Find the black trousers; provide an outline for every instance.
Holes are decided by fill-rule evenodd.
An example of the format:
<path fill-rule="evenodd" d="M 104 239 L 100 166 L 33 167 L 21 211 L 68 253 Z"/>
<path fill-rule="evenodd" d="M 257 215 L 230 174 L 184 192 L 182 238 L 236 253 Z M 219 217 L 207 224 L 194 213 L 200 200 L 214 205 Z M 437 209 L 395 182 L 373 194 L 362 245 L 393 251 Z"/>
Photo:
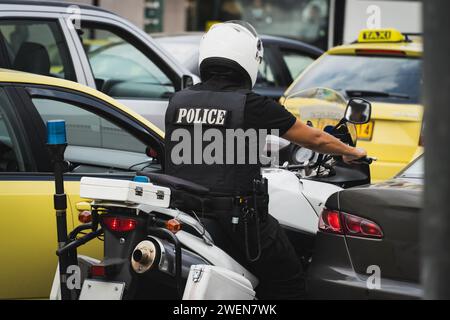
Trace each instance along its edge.
<path fill-rule="evenodd" d="M 234 231 L 232 226 L 230 212 L 222 212 L 218 211 L 213 213 L 218 219 L 221 228 L 229 240 L 228 243 L 215 243 L 234 258 L 240 263 L 248 268 L 254 275 L 258 277 L 259 283 L 256 292 L 258 299 L 281 299 L 285 300 L 290 299 L 303 299 L 305 296 L 305 279 L 302 265 L 293 247 L 286 234 L 275 218 L 269 215 L 265 223 L 260 223 L 260 232 L 261 256 L 257 261 L 249 263 L 246 258 L 245 231 L 244 223 L 241 221 Z M 248 231 L 248 242 L 251 256 L 256 256 L 257 252 L 257 244 L 255 224 L 250 221 Z"/>

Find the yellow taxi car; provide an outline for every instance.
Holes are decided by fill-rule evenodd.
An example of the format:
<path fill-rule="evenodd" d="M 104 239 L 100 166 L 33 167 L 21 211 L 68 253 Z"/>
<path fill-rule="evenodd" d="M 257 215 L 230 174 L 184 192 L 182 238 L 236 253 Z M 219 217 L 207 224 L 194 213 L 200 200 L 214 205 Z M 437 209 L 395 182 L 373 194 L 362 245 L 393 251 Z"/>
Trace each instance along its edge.
<path fill-rule="evenodd" d="M 53 204 L 54 185 L 50 160 L 46 147 L 46 120 L 65 119 L 67 128 L 68 144 L 65 156 L 69 166 L 65 179 L 65 187 L 68 198 L 68 231 L 78 225 L 78 212 L 86 209 L 86 204 L 79 196 L 79 181 L 82 176 L 104 176 L 129 179 L 139 170 L 161 171 L 164 133 L 145 119 L 109 97 L 93 89 L 65 80 L 0 69 L 0 206 L 2 222 L 0 226 L 0 256 L 2 262 L 0 268 L 0 299 L 48 298 L 57 264 L 55 251 L 57 247 L 56 230 L 56 221 Z M 97 241 L 80 248 L 79 253 L 101 258 L 102 245 Z"/>
<path fill-rule="evenodd" d="M 357 126 L 358 138 L 358 146 L 365 148 L 369 155 L 378 159 L 375 163 L 371 165 L 372 180 L 377 181 L 391 178 L 423 151 L 421 140 L 423 108 L 420 102 L 420 96 L 422 80 L 421 68 L 422 62 L 422 44 L 419 38 L 413 39 L 394 29 L 384 29 L 380 30 L 362 30 L 359 35 L 358 40 L 352 44 L 335 47 L 329 50 L 311 65 L 295 80 L 287 90 L 281 100 L 288 110 L 299 117 L 303 105 L 289 98 L 300 91 L 318 87 L 329 88 L 341 93 L 345 98 L 360 97 L 365 98 L 372 102 L 372 119 L 368 124 Z M 304 121 L 311 120 L 312 124 L 321 128 L 329 124 L 334 124 L 336 120 L 316 118 L 317 119 L 301 119 Z"/>

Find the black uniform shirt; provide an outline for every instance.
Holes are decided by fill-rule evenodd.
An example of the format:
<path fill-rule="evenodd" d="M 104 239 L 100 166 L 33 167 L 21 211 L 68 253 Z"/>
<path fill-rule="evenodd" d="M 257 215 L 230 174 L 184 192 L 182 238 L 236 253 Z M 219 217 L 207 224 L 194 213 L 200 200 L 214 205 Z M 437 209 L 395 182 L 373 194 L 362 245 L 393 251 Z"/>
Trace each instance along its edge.
<path fill-rule="evenodd" d="M 244 117 L 245 129 L 253 128 L 256 129 L 265 129 L 269 130 L 274 129 L 279 129 L 279 135 L 282 136 L 292 127 L 296 120 L 294 116 L 282 106 L 274 100 L 257 94 L 253 92 L 247 95 Z M 191 89 L 198 90 L 225 91 L 233 91 L 243 89 L 243 87 L 237 83 L 225 77 L 215 76 L 204 82 L 196 85 Z"/>

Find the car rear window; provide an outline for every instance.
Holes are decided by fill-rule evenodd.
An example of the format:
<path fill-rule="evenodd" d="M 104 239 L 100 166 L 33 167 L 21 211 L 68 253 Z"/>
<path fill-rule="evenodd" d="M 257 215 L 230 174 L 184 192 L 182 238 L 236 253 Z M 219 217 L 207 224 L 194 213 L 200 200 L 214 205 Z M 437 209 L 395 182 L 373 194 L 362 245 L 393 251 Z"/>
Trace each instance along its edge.
<path fill-rule="evenodd" d="M 421 59 L 400 57 L 370 56 L 338 55 L 326 55 L 317 63 L 303 74 L 301 78 L 289 92 L 288 94 L 315 87 L 324 87 L 333 89 L 340 92 L 348 97 L 352 96 L 352 92 L 363 92 L 363 95 L 372 101 L 376 101 L 400 103 L 419 103 L 422 79 L 421 68 L 422 63 Z M 386 94 L 385 96 L 373 95 L 369 95 L 368 91 L 373 92 Z"/>
<path fill-rule="evenodd" d="M 405 178 L 412 178 L 423 179 L 424 177 L 424 157 L 422 156 L 419 158 L 411 164 L 402 172 L 398 174 L 398 177 Z"/>

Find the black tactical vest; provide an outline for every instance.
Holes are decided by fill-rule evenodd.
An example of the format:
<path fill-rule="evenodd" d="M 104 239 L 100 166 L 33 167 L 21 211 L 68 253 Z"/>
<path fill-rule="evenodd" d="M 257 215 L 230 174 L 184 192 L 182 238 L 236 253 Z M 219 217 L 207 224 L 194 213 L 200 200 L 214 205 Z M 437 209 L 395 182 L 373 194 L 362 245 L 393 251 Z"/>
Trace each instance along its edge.
<path fill-rule="evenodd" d="M 248 157 L 249 149 L 255 149 L 254 142 L 249 143 L 250 139 L 244 139 L 245 143 L 234 138 L 231 146 L 227 140 L 227 129 L 244 131 L 244 112 L 246 101 L 246 94 L 251 91 L 240 90 L 232 92 L 206 91 L 186 89 L 175 94 L 170 100 L 165 119 L 166 173 L 210 188 L 214 195 L 249 195 L 252 191 L 252 184 L 254 179 L 260 177 L 260 166 L 259 156 L 256 163 Z M 245 152 L 245 163 L 238 163 L 238 152 L 241 156 Z M 220 133 L 223 138 L 223 143 L 219 143 L 214 137 Z M 222 154 L 215 152 L 219 148 L 212 148 L 213 143 L 221 148 Z M 204 156 L 213 155 L 212 162 L 210 156 L 207 160 Z M 191 138 L 184 141 L 187 133 Z M 190 150 L 186 150 L 185 146 L 190 146 Z M 234 131 L 228 130 L 228 134 Z M 255 144 L 259 145 L 259 141 Z"/>

